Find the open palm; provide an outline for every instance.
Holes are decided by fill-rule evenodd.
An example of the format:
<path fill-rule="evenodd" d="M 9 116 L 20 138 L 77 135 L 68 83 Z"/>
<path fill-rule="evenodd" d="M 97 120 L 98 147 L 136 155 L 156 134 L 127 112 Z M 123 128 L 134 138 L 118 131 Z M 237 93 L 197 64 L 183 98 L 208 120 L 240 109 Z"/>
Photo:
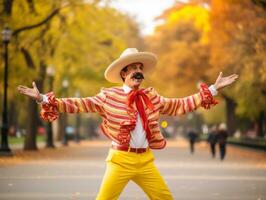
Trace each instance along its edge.
<path fill-rule="evenodd" d="M 33 88 L 31 88 L 21 85 L 20 84 L 17 88 L 20 93 L 34 99 L 38 101 L 42 101 L 42 96 L 41 96 L 39 91 L 35 83 L 36 82 L 32 82 L 32 84 Z"/>
<path fill-rule="evenodd" d="M 223 73 L 221 71 L 214 85 L 217 90 L 221 89 L 232 84 L 234 82 L 235 82 L 238 77 L 238 75 L 236 74 L 231 75 L 226 77 L 222 77 Z"/>

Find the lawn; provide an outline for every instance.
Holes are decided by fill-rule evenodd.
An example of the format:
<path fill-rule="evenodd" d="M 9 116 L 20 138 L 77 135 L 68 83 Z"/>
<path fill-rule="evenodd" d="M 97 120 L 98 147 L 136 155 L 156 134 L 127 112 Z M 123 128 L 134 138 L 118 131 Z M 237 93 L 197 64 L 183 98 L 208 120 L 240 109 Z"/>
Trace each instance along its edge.
<path fill-rule="evenodd" d="M 8 140 L 9 144 L 20 144 L 24 143 L 25 136 L 24 138 L 24 136 L 20 137 L 9 136 Z M 44 136 L 38 135 L 37 138 L 37 142 L 44 142 L 46 139 L 46 137 Z"/>

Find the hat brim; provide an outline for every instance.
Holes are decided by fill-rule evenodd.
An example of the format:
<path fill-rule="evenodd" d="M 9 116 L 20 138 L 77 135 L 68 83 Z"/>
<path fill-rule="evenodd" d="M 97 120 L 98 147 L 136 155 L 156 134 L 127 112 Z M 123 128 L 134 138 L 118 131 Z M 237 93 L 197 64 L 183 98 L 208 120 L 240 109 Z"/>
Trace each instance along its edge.
<path fill-rule="evenodd" d="M 121 57 L 117 59 L 112 63 L 111 63 L 105 71 L 104 75 L 106 79 L 110 82 L 115 83 L 121 83 L 122 81 L 122 79 L 120 75 L 121 70 L 129 64 L 139 62 L 143 64 L 143 73 L 146 74 L 147 72 L 151 72 L 155 67 L 157 63 L 157 57 L 155 54 L 148 52 L 139 52 L 137 53 L 133 53 L 129 55 Z"/>

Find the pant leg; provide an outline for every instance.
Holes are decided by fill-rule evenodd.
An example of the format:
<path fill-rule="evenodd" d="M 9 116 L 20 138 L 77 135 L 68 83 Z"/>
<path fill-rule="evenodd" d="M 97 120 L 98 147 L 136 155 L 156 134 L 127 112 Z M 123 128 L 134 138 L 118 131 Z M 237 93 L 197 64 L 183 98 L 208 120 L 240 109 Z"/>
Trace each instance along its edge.
<path fill-rule="evenodd" d="M 215 152 L 216 154 L 215 149 L 215 143 L 212 143 L 210 144 L 211 148 L 212 156 L 215 157 Z"/>
<path fill-rule="evenodd" d="M 224 158 L 226 155 L 226 142 L 224 145 Z"/>
<path fill-rule="evenodd" d="M 192 140 L 190 140 L 190 152 L 193 153 L 194 153 L 194 141 Z"/>
<path fill-rule="evenodd" d="M 220 145 L 220 152 L 221 152 L 220 156 L 221 160 L 223 160 L 225 156 L 226 152 L 226 145 L 227 144 L 223 143 L 221 144 Z"/>
<path fill-rule="evenodd" d="M 114 200 L 118 199 L 121 193 L 126 185 L 132 177 L 133 176 L 135 171 L 130 169 L 125 166 L 126 161 L 122 160 L 125 158 L 121 157 L 120 158 L 119 152 L 116 152 L 116 150 L 110 150 L 106 160 L 107 166 L 105 173 L 98 195 L 96 199 L 99 200 Z M 119 162 L 117 161 L 121 161 L 121 163 Z"/>
<path fill-rule="evenodd" d="M 164 180 L 160 174 L 153 161 L 153 156 L 152 152 L 149 152 L 147 156 L 142 160 L 142 164 L 143 164 L 139 169 L 137 174 L 132 178 L 133 181 L 141 187 L 151 200 L 173 200 L 173 198 L 169 189 Z"/>

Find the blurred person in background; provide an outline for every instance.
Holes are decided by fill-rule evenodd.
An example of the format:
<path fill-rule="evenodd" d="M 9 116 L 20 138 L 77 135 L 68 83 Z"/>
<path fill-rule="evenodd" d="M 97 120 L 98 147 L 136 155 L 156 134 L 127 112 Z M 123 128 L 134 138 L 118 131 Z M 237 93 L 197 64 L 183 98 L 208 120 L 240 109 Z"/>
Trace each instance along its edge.
<path fill-rule="evenodd" d="M 222 123 L 219 126 L 217 136 L 217 141 L 219 145 L 220 157 L 221 160 L 224 160 L 226 153 L 226 145 L 227 141 L 228 133 L 226 129 L 226 124 Z"/>
<path fill-rule="evenodd" d="M 211 153 L 213 158 L 215 158 L 216 153 L 216 149 L 217 137 L 218 136 L 217 133 L 217 126 L 213 125 L 215 126 L 212 126 L 210 131 L 208 135 L 208 139 L 207 140 L 210 146 Z"/>
<path fill-rule="evenodd" d="M 41 116 L 43 120 L 53 121 L 57 119 L 60 113 L 98 112 L 104 120 L 101 126 L 102 131 L 112 142 L 106 161 L 106 171 L 97 198 L 99 200 L 109 200 L 118 199 L 122 191 L 129 181 L 132 180 L 143 189 L 150 199 L 159 199 L 168 200 L 173 199 L 172 195 L 166 183 L 154 163 L 154 156 L 151 149 L 163 149 L 166 145 L 166 141 L 160 130 L 158 121 L 160 115 L 169 115 L 173 116 L 185 114 L 193 111 L 200 107 L 207 109 L 218 103 L 214 100 L 213 95 L 216 95 L 218 90 L 231 84 L 239 77 L 235 74 L 227 77 L 223 77 L 221 72 L 214 84 L 209 87 L 205 84 L 201 84 L 201 88 L 199 92 L 193 95 L 182 98 L 166 98 L 158 94 L 153 87 L 145 88 L 140 87 L 144 79 L 144 76 L 148 76 L 155 68 L 157 61 L 157 56 L 149 52 L 140 52 L 135 48 L 128 48 L 112 63 L 107 68 L 104 75 L 109 82 L 122 84 L 120 87 L 104 88 L 96 96 L 79 98 L 56 98 L 53 92 L 45 94 L 40 93 L 33 81 L 33 89 L 21 85 L 17 88 L 20 93 L 32 98 L 42 105 Z"/>
<path fill-rule="evenodd" d="M 193 154 L 194 152 L 195 147 L 194 149 L 195 142 L 197 141 L 197 140 L 199 136 L 197 131 L 193 128 L 189 128 L 188 133 L 187 131 L 187 135 L 190 145 L 190 153 Z"/>

